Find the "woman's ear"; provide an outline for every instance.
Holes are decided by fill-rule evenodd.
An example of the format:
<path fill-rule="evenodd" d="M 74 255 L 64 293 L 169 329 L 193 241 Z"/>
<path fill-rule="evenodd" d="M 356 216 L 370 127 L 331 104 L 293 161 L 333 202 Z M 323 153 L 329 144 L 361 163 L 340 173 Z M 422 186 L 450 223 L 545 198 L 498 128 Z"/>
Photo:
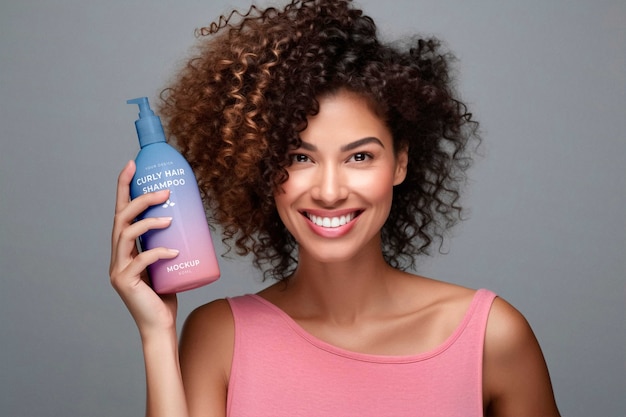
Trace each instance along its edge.
<path fill-rule="evenodd" d="M 402 183 L 406 177 L 408 161 L 408 146 L 402 146 L 396 154 L 396 165 L 394 177 L 394 181 L 393 186 L 398 185 Z"/>

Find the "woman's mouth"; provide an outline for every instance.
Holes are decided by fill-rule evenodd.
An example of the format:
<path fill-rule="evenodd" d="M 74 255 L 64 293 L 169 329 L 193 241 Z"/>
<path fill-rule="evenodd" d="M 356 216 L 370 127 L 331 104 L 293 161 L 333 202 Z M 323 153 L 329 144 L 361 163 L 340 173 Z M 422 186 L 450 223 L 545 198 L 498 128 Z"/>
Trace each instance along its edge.
<path fill-rule="evenodd" d="M 345 225 L 349 223 L 361 213 L 360 211 L 354 211 L 356 212 L 347 213 L 344 215 L 327 217 L 318 215 L 314 215 L 307 212 L 303 213 L 311 222 L 317 226 L 327 228 L 337 228 Z"/>

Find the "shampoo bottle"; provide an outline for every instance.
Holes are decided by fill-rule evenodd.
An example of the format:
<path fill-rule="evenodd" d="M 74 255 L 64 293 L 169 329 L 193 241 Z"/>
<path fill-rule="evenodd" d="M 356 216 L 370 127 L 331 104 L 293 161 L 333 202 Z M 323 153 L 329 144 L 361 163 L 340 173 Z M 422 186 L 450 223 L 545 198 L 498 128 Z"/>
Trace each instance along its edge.
<path fill-rule="evenodd" d="M 172 217 L 172 223 L 165 229 L 157 229 L 148 231 L 139 238 L 142 250 L 163 247 L 180 250 L 178 256 L 173 259 L 162 259 L 149 266 L 148 271 L 153 289 L 160 294 L 174 293 L 188 290 L 208 284 L 218 279 L 220 272 L 204 208 L 195 178 L 190 166 L 183 156 L 166 142 L 160 119 L 150 108 L 147 97 L 130 100 L 126 103 L 139 105 L 139 118 L 135 123 L 141 149 L 136 158 L 136 172 L 132 180 L 130 191 L 131 199 L 150 192 L 169 189 L 170 197 L 165 203 L 153 206 L 142 213 L 138 219 L 149 217 Z"/>

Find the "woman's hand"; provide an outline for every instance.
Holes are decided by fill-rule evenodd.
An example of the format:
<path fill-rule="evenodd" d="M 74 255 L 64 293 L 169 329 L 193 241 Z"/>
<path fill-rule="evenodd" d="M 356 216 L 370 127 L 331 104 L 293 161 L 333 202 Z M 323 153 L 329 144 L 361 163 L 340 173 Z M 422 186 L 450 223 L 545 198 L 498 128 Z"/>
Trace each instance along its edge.
<path fill-rule="evenodd" d="M 115 214 L 112 232 L 111 262 L 109 272 L 111 283 L 126 305 L 138 326 L 142 338 L 154 332 L 175 331 L 176 323 L 177 302 L 175 294 L 160 296 L 150 288 L 146 267 L 160 259 L 170 259 L 178 256 L 178 251 L 168 248 L 156 248 L 139 253 L 136 244 L 137 238 L 148 230 L 168 228 L 172 218 L 148 218 L 135 222 L 138 215 L 151 206 L 165 202 L 169 196 L 169 189 L 142 195 L 129 202 L 129 187 L 136 168 L 133 161 L 129 161 L 120 174 L 118 178 Z"/>

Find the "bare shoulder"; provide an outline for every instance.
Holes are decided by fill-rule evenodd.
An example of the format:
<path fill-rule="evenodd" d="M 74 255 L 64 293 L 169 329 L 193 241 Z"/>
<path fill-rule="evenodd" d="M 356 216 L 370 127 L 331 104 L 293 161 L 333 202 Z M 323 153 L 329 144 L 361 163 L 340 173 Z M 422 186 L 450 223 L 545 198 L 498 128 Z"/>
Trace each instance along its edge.
<path fill-rule="evenodd" d="M 195 309 L 186 320 L 181 334 L 180 347 L 180 362 L 188 405 L 192 415 L 205 416 L 218 416 L 225 415 L 227 390 L 234 346 L 234 322 L 231 309 L 226 299 L 219 299 Z"/>
<path fill-rule="evenodd" d="M 485 338 L 486 342 L 486 347 L 490 349 L 488 353 L 493 354 L 495 357 L 513 355 L 517 349 L 521 349 L 526 345 L 531 344 L 535 344 L 536 340 L 531 328 L 525 317 L 514 307 L 509 303 L 500 297 L 496 297 L 490 310 Z"/>
<path fill-rule="evenodd" d="M 542 416 L 559 416 L 555 402 L 548 370 L 539 344 L 526 318 L 514 307 L 500 297 L 496 297 L 489 315 L 485 337 L 483 376 L 483 389 L 487 414 L 495 416 L 527 415 Z"/>
<path fill-rule="evenodd" d="M 190 354 L 190 360 L 201 360 L 201 358 L 209 357 L 219 360 L 211 365 L 214 369 L 216 364 L 228 365 L 224 370 L 226 378 L 230 367 L 234 342 L 234 319 L 228 301 L 224 299 L 218 299 L 197 308 L 187 317 L 181 335 L 181 359 Z"/>
<path fill-rule="evenodd" d="M 234 326 L 232 313 L 227 299 L 218 299 L 198 307 L 190 313 L 185 322 L 183 332 L 189 332 L 194 333 L 198 330 L 202 332 L 216 330 L 232 330 Z"/>

